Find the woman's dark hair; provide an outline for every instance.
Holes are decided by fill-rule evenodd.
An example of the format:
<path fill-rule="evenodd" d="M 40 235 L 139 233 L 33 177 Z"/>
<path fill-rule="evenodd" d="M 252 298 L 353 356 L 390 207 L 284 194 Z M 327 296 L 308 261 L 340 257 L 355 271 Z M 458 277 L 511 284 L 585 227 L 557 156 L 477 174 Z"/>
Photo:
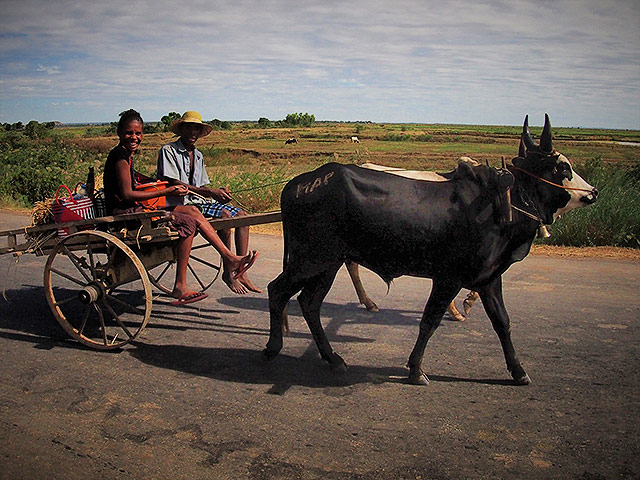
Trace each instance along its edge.
<path fill-rule="evenodd" d="M 139 112 L 133 109 L 128 110 L 120 113 L 120 119 L 118 123 L 117 129 L 117 133 L 120 134 L 126 124 L 131 121 L 137 121 L 144 125 L 144 122 Z"/>

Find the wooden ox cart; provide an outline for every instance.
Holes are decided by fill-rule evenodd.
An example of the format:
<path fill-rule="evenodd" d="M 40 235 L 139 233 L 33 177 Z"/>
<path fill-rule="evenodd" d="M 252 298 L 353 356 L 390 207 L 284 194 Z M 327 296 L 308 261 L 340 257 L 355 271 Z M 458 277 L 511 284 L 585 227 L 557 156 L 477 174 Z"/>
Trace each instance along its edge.
<path fill-rule="evenodd" d="M 47 257 L 44 272 L 44 285 L 45 295 L 53 315 L 69 336 L 85 345 L 98 350 L 118 349 L 137 338 L 148 323 L 152 308 L 152 285 L 164 293 L 171 293 L 178 234 L 169 228 L 170 212 L 154 211 L 14 229 L 0 232 L 0 254 L 12 253 L 16 255 L 28 253 Z M 207 243 L 194 243 L 189 264 L 189 272 L 202 291 L 207 290 L 220 275 L 221 261 L 217 251 Z M 280 211 L 210 221 L 216 230 L 275 222 L 281 219 Z M 67 229 L 68 236 L 60 236 L 57 229 Z M 193 267 L 196 263 L 205 266 L 198 271 Z"/>

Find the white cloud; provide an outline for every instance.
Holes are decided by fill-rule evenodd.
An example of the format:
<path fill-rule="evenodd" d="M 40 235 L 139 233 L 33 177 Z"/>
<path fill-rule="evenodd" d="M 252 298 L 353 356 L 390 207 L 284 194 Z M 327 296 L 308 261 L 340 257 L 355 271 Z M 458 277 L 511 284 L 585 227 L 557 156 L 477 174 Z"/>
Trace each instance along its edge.
<path fill-rule="evenodd" d="M 36 69 L 36 71 L 40 72 L 44 72 L 50 75 L 58 74 L 61 72 L 60 67 L 56 65 L 52 66 L 47 66 L 39 65 Z"/>
<path fill-rule="evenodd" d="M 75 99 L 81 102 L 101 98 L 105 105 L 138 103 L 150 106 L 149 119 L 185 105 L 215 112 L 218 118 L 237 119 L 286 116 L 294 102 L 320 118 L 346 120 L 505 123 L 521 121 L 523 106 L 553 111 L 557 107 L 575 125 L 640 127 L 640 9 L 633 1 L 497 1 L 364 1 L 340 2 L 280 1 L 262 2 L 234 1 L 212 2 L 185 0 L 179 8 L 169 1 L 138 1 L 135 5 L 119 0 L 101 3 L 62 0 L 45 4 L 34 0 L 4 2 L 4 20 L 0 30 L 0 81 L 5 82 L 0 96 L 1 110 L 30 117 L 38 116 L 36 97 L 42 97 L 42 105 L 53 100 Z M 103 118 L 77 118 L 101 111 L 97 106 L 87 112 L 71 107 L 62 120 L 109 120 L 112 109 L 102 111 Z M 21 94 L 31 99 L 21 107 Z M 18 108 L 6 109 L 3 103 L 10 102 Z M 43 72 L 51 82 L 41 82 Z"/>

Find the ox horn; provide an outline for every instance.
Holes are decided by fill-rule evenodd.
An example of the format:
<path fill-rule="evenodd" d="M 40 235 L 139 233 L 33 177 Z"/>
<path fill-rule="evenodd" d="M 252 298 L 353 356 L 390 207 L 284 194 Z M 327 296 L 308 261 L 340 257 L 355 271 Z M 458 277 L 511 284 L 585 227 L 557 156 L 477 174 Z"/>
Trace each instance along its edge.
<path fill-rule="evenodd" d="M 530 133 L 528 123 L 528 114 L 525 117 L 521 139 L 524 143 L 526 150 L 534 150 L 538 148 Z M 523 157 L 525 155 L 520 155 Z"/>
<path fill-rule="evenodd" d="M 540 147 L 543 152 L 547 153 L 551 153 L 553 150 L 551 130 L 551 126 L 548 114 L 545 113 L 545 124 L 541 135 L 540 142 Z"/>

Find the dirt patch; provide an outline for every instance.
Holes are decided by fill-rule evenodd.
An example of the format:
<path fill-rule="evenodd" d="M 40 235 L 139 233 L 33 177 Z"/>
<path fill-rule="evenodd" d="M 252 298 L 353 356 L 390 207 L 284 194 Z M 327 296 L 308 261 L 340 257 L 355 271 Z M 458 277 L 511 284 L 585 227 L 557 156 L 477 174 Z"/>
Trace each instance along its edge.
<path fill-rule="evenodd" d="M 572 257 L 595 258 L 616 258 L 629 260 L 640 261 L 640 249 L 636 249 L 617 247 L 572 247 L 560 246 L 534 245 L 531 250 L 531 254 L 536 255 L 542 255 L 558 257 Z"/>

